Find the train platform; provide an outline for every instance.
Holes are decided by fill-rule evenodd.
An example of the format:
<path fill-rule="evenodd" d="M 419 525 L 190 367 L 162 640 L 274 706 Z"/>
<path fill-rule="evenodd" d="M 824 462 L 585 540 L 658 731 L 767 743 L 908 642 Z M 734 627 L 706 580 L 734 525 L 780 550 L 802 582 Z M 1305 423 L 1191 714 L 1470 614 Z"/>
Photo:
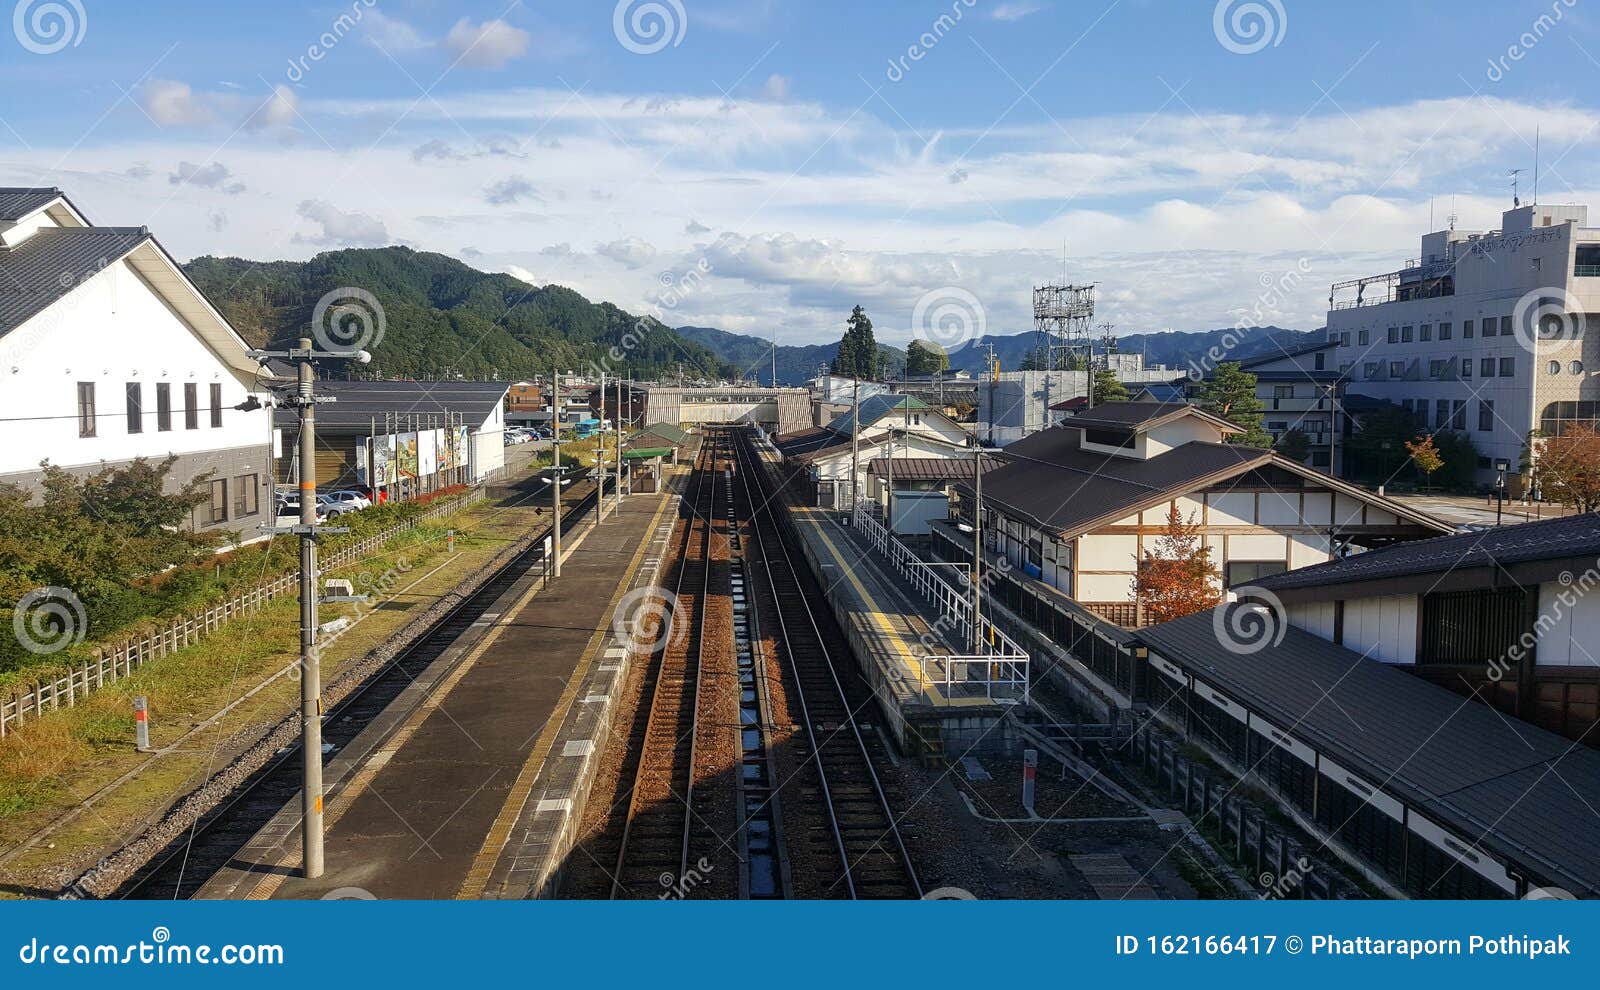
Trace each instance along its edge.
<path fill-rule="evenodd" d="M 541 573 L 530 573 L 508 589 L 482 619 L 421 674 L 378 720 L 325 764 L 326 873 L 313 881 L 300 877 L 299 798 L 277 813 L 197 895 L 206 899 L 438 899 L 537 895 L 542 863 L 560 858 L 566 819 L 575 819 L 605 724 L 625 674 L 625 658 L 612 641 L 613 614 L 631 588 L 654 583 L 678 501 L 675 483 L 661 494 L 629 496 L 615 512 L 568 535 L 561 578 L 547 583 Z"/>
<path fill-rule="evenodd" d="M 819 581 L 866 677 L 883 703 L 893 733 L 904 749 L 934 756 L 942 751 L 1009 749 L 1015 741 L 1011 730 L 997 724 L 1016 700 L 953 693 L 924 667 L 923 657 L 958 656 L 971 652 L 959 629 L 938 614 L 933 604 L 912 589 L 836 511 L 802 506 L 788 506 L 789 519 L 800 548 Z M 757 447 L 771 484 L 781 483 L 783 469 L 774 451 Z"/>

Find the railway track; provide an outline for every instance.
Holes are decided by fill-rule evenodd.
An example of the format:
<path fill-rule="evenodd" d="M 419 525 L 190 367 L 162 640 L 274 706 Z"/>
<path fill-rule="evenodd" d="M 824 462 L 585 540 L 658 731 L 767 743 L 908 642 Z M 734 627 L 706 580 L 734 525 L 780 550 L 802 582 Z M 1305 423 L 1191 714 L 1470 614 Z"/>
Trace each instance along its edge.
<path fill-rule="evenodd" d="M 707 646 L 707 604 L 712 588 L 713 522 L 725 514 L 717 499 L 725 439 L 719 433 L 709 433 L 696 460 L 693 485 L 678 544 L 675 584 L 668 607 L 667 627 L 652 641 L 655 657 L 646 672 L 642 695 L 648 699 L 648 717 L 636 720 L 628 741 L 630 753 L 637 754 L 609 894 L 612 899 L 661 896 L 664 889 L 684 895 L 696 867 L 691 852 L 697 830 L 696 771 L 701 711 L 701 672 Z"/>
<path fill-rule="evenodd" d="M 783 810 L 790 859 L 832 866 L 815 896 L 861 899 L 913 899 L 922 897 L 922 887 L 873 762 L 880 743 L 863 729 L 858 713 L 876 711 L 870 690 L 844 662 L 849 649 L 831 616 L 812 607 L 823 597 L 809 571 L 798 567 L 771 503 L 782 500 L 769 489 L 746 437 L 735 440 L 735 483 L 739 486 L 750 537 L 744 550 L 756 615 L 764 635 L 770 636 L 789 676 L 786 681 L 767 684 L 800 723 L 801 736 L 790 744 L 803 746 Z"/>
<path fill-rule="evenodd" d="M 286 805 L 297 798 L 301 785 L 300 746 L 294 745 L 278 751 L 266 765 L 248 776 L 228 797 L 181 840 L 173 843 L 130 878 L 113 896 L 118 899 L 185 899 L 192 896 Z M 347 746 L 456 640 L 488 611 L 498 598 L 543 560 L 542 540 L 535 540 L 527 551 L 505 564 L 488 581 L 380 670 L 374 673 L 325 714 L 322 735 L 327 754 Z M 596 502 L 596 483 L 586 480 L 564 499 L 563 534 L 579 524 Z"/>

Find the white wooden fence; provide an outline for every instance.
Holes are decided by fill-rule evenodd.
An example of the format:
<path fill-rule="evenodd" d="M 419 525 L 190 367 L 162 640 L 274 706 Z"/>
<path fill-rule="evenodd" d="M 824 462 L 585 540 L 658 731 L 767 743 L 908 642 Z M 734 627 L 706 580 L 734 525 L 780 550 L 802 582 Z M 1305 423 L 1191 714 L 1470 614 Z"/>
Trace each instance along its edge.
<path fill-rule="evenodd" d="M 144 664 L 196 642 L 237 618 L 257 611 L 276 598 L 298 591 L 298 573 L 285 574 L 199 613 L 176 618 L 167 627 L 142 638 L 108 648 L 96 648 L 94 657 L 57 679 L 12 689 L 6 697 L 0 697 L 0 739 L 25 721 L 61 708 L 69 708 L 101 688 L 125 678 Z M 464 497 L 439 504 L 410 519 L 320 558 L 319 569 L 332 570 L 357 561 L 375 552 L 394 537 L 421 524 L 456 511 L 484 498 L 481 488 Z"/>

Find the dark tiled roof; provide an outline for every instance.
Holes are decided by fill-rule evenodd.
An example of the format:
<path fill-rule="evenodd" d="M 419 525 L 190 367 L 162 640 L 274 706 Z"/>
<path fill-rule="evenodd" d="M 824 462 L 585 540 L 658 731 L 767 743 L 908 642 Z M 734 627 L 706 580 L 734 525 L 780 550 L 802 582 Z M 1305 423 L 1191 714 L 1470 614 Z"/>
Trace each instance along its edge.
<path fill-rule="evenodd" d="M 896 480 L 923 481 L 971 480 L 974 475 L 974 459 L 969 451 L 960 456 L 948 458 L 928 457 L 906 458 L 894 458 L 892 472 Z M 888 473 L 888 458 L 877 457 L 869 461 L 868 474 L 884 478 Z M 985 478 L 1000 466 L 993 457 L 984 461 Z"/>
<path fill-rule="evenodd" d="M 0 187 L 0 220 L 14 221 L 30 214 L 54 200 L 62 196 L 61 189 L 52 187 Z"/>
<path fill-rule="evenodd" d="M 90 228 L 43 228 L 12 248 L 0 248 L 0 334 L 14 329 L 65 296 L 80 283 L 152 238 L 147 228 L 94 227 Z"/>
<path fill-rule="evenodd" d="M 1354 772 L 1402 797 L 1423 813 L 1502 856 L 1539 864 L 1552 880 L 1571 882 L 1588 896 L 1600 895 L 1600 819 L 1591 806 L 1600 806 L 1600 752 L 1525 723 L 1499 715 L 1489 707 L 1290 626 L 1279 643 L 1248 654 L 1223 647 L 1215 630 L 1213 610 L 1138 630 L 1134 638 Z"/>
<path fill-rule="evenodd" d="M 1079 430 L 1060 427 L 1035 433 L 1005 448 L 999 456 L 1005 465 L 985 474 L 983 498 L 1010 514 L 1031 521 L 1034 525 L 1070 536 L 1127 515 L 1143 507 L 1272 462 L 1272 452 L 1251 447 L 1195 441 L 1143 461 L 1081 450 L 1078 446 Z"/>
<path fill-rule="evenodd" d="M 375 417 L 379 431 L 383 432 L 385 415 L 401 415 L 400 430 L 441 426 L 443 413 L 460 414 L 464 426 L 477 428 L 501 405 L 509 387 L 505 383 L 468 381 L 320 381 L 316 387 L 317 394 L 335 397 L 335 402 L 316 406 L 317 429 L 369 430 Z M 275 421 L 279 427 L 293 428 L 299 419 L 295 409 L 275 409 Z"/>
<path fill-rule="evenodd" d="M 1257 585 L 1275 590 L 1379 580 L 1480 567 L 1505 567 L 1522 562 L 1600 556 L 1600 514 L 1588 513 L 1410 542 L 1357 554 L 1338 560 L 1302 568 L 1258 580 Z"/>
<path fill-rule="evenodd" d="M 1068 419 L 1065 425 L 1075 428 L 1105 429 L 1136 432 L 1149 429 L 1184 416 L 1198 416 L 1230 433 L 1242 432 L 1238 427 L 1194 406 L 1181 402 L 1125 401 L 1110 402 L 1095 406 Z"/>

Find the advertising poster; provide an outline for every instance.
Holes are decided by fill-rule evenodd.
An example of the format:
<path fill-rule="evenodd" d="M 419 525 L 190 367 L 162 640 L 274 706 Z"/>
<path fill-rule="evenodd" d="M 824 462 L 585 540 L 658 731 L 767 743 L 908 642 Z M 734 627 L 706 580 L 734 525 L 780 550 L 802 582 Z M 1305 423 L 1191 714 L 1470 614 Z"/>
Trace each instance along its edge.
<path fill-rule="evenodd" d="M 437 468 L 436 451 L 438 431 L 434 430 L 424 430 L 417 433 L 417 461 L 419 473 L 425 476 L 431 476 Z"/>
<path fill-rule="evenodd" d="M 418 476 L 418 434 L 414 432 L 400 434 L 397 439 L 398 478 L 407 479 L 415 480 Z"/>

